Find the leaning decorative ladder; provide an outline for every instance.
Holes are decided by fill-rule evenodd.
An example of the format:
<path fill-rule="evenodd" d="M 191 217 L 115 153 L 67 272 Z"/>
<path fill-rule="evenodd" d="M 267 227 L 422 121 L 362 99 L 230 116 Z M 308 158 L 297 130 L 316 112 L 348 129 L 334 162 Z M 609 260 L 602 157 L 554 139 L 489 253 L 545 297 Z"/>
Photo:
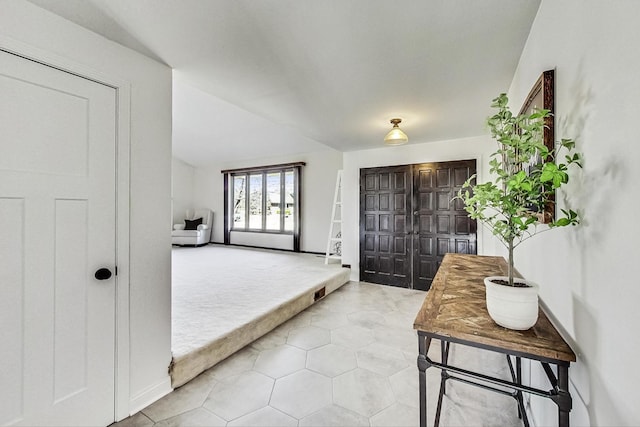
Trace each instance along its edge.
<path fill-rule="evenodd" d="M 331 220 L 330 224 L 325 259 L 325 264 L 328 264 L 330 259 L 334 259 L 341 260 L 342 258 L 342 199 L 342 187 L 341 183 L 342 179 L 342 170 L 338 170 L 337 175 L 334 197 L 334 201 L 332 209 Z"/>

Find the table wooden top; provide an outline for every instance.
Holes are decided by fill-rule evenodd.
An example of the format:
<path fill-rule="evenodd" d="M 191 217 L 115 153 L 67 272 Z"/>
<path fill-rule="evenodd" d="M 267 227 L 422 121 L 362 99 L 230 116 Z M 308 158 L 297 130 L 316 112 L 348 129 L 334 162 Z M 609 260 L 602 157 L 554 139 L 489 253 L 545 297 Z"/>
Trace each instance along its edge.
<path fill-rule="evenodd" d="M 484 278 L 488 276 L 506 276 L 508 267 L 505 259 L 501 257 L 454 254 L 446 254 L 422 306 L 414 322 L 414 329 L 423 332 L 470 342 L 543 358 L 568 362 L 574 362 L 576 358 L 574 353 L 549 320 L 545 313 L 540 309 L 537 323 L 528 331 L 515 331 L 497 325 L 490 317 L 486 307 Z"/>

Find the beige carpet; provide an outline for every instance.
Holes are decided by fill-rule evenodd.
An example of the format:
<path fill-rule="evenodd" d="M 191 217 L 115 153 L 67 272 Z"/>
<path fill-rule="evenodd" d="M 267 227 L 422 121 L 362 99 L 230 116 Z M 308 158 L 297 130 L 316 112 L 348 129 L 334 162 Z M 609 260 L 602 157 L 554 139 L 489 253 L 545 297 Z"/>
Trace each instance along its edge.
<path fill-rule="evenodd" d="M 343 268 L 338 264 L 324 265 L 324 257 L 314 255 L 209 245 L 201 248 L 174 247 L 172 254 L 172 344 L 173 361 L 171 369 L 172 385 L 178 387 L 313 304 L 315 291 L 325 287 L 327 295 L 349 281 L 350 270 Z"/>

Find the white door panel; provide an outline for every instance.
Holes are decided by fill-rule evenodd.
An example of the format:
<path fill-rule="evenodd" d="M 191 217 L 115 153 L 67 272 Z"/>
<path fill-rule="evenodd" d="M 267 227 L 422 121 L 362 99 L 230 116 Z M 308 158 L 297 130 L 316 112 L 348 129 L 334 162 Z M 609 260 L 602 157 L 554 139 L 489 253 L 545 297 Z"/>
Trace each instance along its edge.
<path fill-rule="evenodd" d="M 115 277 L 100 282 L 93 277 L 99 267 L 115 268 L 115 132 L 116 94 L 113 88 L 4 52 L 0 52 L 0 323 L 0 379 L 0 425 L 106 425 L 114 421 L 115 335 Z"/>

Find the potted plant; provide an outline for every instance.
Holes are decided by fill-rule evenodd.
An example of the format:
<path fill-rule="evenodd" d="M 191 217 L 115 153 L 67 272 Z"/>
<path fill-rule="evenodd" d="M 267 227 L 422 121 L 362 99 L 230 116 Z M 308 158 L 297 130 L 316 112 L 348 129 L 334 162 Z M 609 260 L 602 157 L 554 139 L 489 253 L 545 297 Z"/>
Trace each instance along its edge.
<path fill-rule="evenodd" d="M 471 218 L 479 221 L 489 228 L 508 250 L 508 276 L 487 278 L 485 282 L 487 293 L 487 306 L 489 313 L 496 323 L 512 329 L 527 330 L 537 322 L 538 308 L 537 285 L 514 278 L 514 249 L 534 235 L 559 227 L 579 224 L 579 215 L 573 210 L 561 210 L 562 214 L 550 219 L 548 224 L 541 226 L 538 213 L 544 212 L 547 205 L 555 202 L 555 191 L 569 181 L 568 170 L 570 166 L 581 167 L 581 155 L 573 152 L 576 143 L 570 139 L 561 139 L 552 150 L 545 145 L 543 139 L 544 119 L 551 114 L 549 110 L 539 109 L 530 114 L 513 115 L 509 109 L 507 94 L 501 94 L 492 101 L 492 108 L 497 109 L 497 113 L 486 120 L 492 135 L 498 144 L 498 150 L 491 155 L 490 172 L 495 178 L 495 182 L 490 181 L 473 185 L 475 175 L 468 179 L 458 194 Z M 564 159 L 560 159 L 561 154 L 565 154 Z"/>

